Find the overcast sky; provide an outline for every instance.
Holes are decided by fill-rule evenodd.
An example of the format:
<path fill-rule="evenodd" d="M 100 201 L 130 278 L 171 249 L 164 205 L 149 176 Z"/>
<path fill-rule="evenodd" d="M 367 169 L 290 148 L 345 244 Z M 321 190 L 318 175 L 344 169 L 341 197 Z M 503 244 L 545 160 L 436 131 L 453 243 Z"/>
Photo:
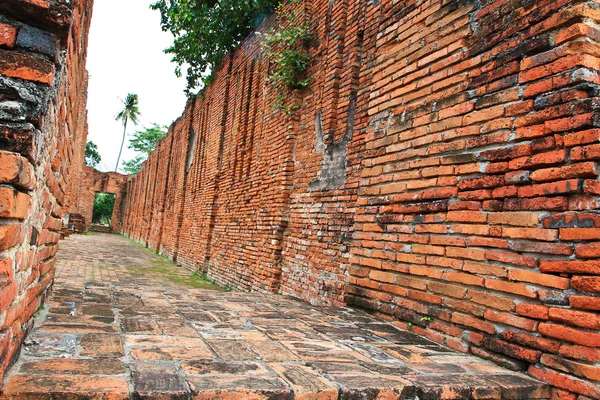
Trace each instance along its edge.
<path fill-rule="evenodd" d="M 97 168 L 105 171 L 114 170 L 122 138 L 122 124 L 115 121 L 115 116 L 122 107 L 121 99 L 125 98 L 128 92 L 139 94 L 141 117 L 137 129 L 155 122 L 160 124 L 169 125 L 183 113 L 186 99 L 183 90 L 185 86 L 185 79 L 176 77 L 174 73 L 175 65 L 170 62 L 170 57 L 162 51 L 172 43 L 171 34 L 160 31 L 160 12 L 148 9 L 152 0 L 95 0 L 90 34 L 87 66 L 90 75 L 88 105 L 89 139 L 98 145 L 102 160 Z M 122 159 L 127 160 L 133 158 L 135 153 L 127 148 L 127 141 L 124 147 Z M 137 128 L 132 125 L 128 130 L 128 139 Z"/>

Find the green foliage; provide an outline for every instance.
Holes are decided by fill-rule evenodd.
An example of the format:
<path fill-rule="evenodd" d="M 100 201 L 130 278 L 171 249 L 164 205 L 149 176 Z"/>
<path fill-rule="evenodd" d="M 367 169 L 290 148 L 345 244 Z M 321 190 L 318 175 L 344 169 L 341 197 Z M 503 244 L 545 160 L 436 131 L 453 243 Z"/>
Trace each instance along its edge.
<path fill-rule="evenodd" d="M 213 284 L 215 283 L 214 279 L 210 278 L 206 273 L 201 273 L 197 271 L 196 271 L 192 273 L 192 278 L 196 279 L 200 281 L 208 283 Z"/>
<path fill-rule="evenodd" d="M 122 100 L 124 108 L 117 113 L 114 120 L 121 121 L 125 127 L 130 119 L 136 125 L 140 116 L 139 105 L 139 98 L 137 94 L 130 93 L 126 96 L 126 100 Z"/>
<path fill-rule="evenodd" d="M 130 93 L 126 96 L 126 100 L 122 100 L 123 104 L 123 109 L 116 114 L 115 120 L 122 122 L 123 126 L 123 136 L 121 145 L 115 169 L 117 171 L 120 161 L 125 140 L 128 121 L 132 121 L 136 126 L 140 115 L 139 106 L 139 99 L 137 94 Z"/>
<path fill-rule="evenodd" d="M 164 51 L 172 56 L 172 61 L 177 64 L 176 75 L 181 76 L 182 68 L 186 68 L 187 78 L 186 94 L 190 95 L 192 90 L 210 81 L 212 72 L 216 71 L 227 52 L 237 47 L 246 37 L 255 28 L 271 13 L 281 0 L 158 0 L 150 7 L 161 12 L 161 26 L 163 30 L 171 33 L 174 37 L 174 44 Z"/>
<path fill-rule="evenodd" d="M 142 165 L 146 158 L 142 156 L 136 156 L 136 157 L 130 160 L 122 162 L 122 168 L 125 173 L 133 175 L 138 173 L 141 169 Z"/>
<path fill-rule="evenodd" d="M 276 100 L 272 106 L 290 115 L 299 108 L 300 104 L 287 105 L 287 92 L 306 87 L 309 83 L 306 73 L 311 59 L 305 50 L 305 46 L 310 38 L 310 28 L 304 12 L 299 12 L 295 9 L 286 7 L 282 4 L 278 8 L 279 27 L 269 30 L 264 37 L 264 53 L 273 66 L 268 79 L 277 92 Z"/>
<path fill-rule="evenodd" d="M 94 205 L 92 219 L 92 223 L 97 224 L 110 225 L 116 196 L 112 194 L 100 193 L 96 193 L 94 200 Z"/>
<path fill-rule="evenodd" d="M 95 168 L 101 161 L 101 157 L 98 151 L 97 145 L 91 141 L 87 141 L 84 156 L 84 161 L 85 165 Z"/>
<path fill-rule="evenodd" d="M 136 174 L 141 168 L 149 153 L 155 149 L 158 143 L 167 133 L 168 127 L 153 123 L 151 127 L 146 127 L 142 130 L 135 132 L 132 139 L 130 141 L 128 148 L 132 149 L 141 154 L 130 160 L 122 162 L 122 166 L 124 171 L 129 174 Z"/>
<path fill-rule="evenodd" d="M 166 135 L 168 127 L 153 123 L 151 127 L 146 127 L 142 130 L 135 132 L 132 139 L 130 140 L 128 148 L 136 151 L 137 152 L 149 154 L 151 152 L 155 149 L 159 141 Z"/>

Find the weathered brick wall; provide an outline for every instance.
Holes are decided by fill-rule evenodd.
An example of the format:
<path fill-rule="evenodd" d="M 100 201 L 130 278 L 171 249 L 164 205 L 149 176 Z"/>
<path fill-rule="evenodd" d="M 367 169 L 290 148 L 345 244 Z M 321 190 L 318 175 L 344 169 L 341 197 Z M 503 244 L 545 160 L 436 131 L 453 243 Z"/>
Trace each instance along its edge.
<path fill-rule="evenodd" d="M 274 92 L 264 80 L 268 67 L 254 35 L 226 60 L 201 97 L 189 102 L 184 112 L 127 190 L 123 232 L 189 267 L 202 269 L 218 280 L 243 289 L 287 293 L 316 303 L 349 304 L 365 308 L 438 342 L 529 373 L 554 385 L 556 398 L 600 398 L 600 302 L 598 161 L 600 154 L 598 119 L 600 8 L 597 2 L 572 0 L 499 0 L 477 1 L 418 0 L 366 2 L 315 0 L 301 3 L 311 17 L 313 40 L 311 47 L 310 87 L 298 94 L 303 106 L 291 119 L 272 110 Z"/>
<path fill-rule="evenodd" d="M 31 318 L 42 302 L 53 280 L 55 256 L 65 207 L 68 187 L 77 177 L 87 133 L 85 117 L 85 94 L 87 90 L 87 74 L 85 67 L 87 40 L 92 7 L 92 0 L 77 0 L 68 3 L 53 1 L 9 0 L 0 2 L 0 378 L 10 364 L 31 324 Z"/>

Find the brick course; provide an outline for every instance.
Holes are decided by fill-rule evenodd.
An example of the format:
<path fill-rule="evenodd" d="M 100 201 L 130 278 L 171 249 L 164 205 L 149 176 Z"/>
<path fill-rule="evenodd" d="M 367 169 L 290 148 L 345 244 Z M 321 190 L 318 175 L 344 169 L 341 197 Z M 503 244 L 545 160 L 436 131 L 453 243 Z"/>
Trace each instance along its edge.
<path fill-rule="evenodd" d="M 598 317 L 600 234 L 598 167 L 600 152 L 598 142 L 599 33 L 600 9 L 597 2 L 573 0 L 490 0 L 478 2 L 433 0 L 364 2 L 312 0 L 297 5 L 306 8 L 312 25 L 310 88 L 295 94 L 303 106 L 291 119 L 271 109 L 275 94 L 264 78 L 269 66 L 254 35 L 227 58 L 201 96 L 189 101 L 184 112 L 127 188 L 122 232 L 184 265 L 207 272 L 218 281 L 246 290 L 289 294 L 319 304 L 359 306 L 439 343 L 495 361 L 511 369 L 523 370 L 555 386 L 555 398 L 600 398 Z"/>

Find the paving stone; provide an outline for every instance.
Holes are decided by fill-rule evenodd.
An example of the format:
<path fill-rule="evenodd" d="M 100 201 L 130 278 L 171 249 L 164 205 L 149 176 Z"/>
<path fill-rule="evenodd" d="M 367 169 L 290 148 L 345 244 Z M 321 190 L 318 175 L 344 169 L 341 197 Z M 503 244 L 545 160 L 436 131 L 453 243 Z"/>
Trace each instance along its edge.
<path fill-rule="evenodd" d="M 352 326 L 346 326 L 316 327 L 314 329 L 319 332 L 330 338 L 334 338 L 341 341 L 348 340 L 360 342 L 386 343 L 387 341 L 375 335 L 369 331 Z"/>
<path fill-rule="evenodd" d="M 239 376 L 260 375 L 268 376 L 269 372 L 262 363 L 254 362 L 213 361 L 193 361 L 182 363 L 182 369 L 186 374 L 195 375 L 235 375 Z"/>
<path fill-rule="evenodd" d="M 159 346 L 161 347 L 133 348 L 131 350 L 131 356 L 136 360 L 193 360 L 204 359 L 208 360 L 216 357 L 207 347 L 196 347 L 192 348 Z"/>
<path fill-rule="evenodd" d="M 300 357 L 289 350 L 289 349 L 278 343 L 270 340 L 266 341 L 252 341 L 246 342 L 249 348 L 254 352 L 259 355 L 262 360 L 266 362 L 293 361 L 296 360 L 300 360 Z"/>
<path fill-rule="evenodd" d="M 75 335 L 65 334 L 50 334 L 37 331 L 33 334 L 24 342 L 23 353 L 28 356 L 39 357 L 71 357 L 76 354 L 77 338 Z"/>
<path fill-rule="evenodd" d="M 183 320 L 179 318 L 171 318 L 167 319 L 159 319 L 155 320 L 159 327 L 165 335 L 168 335 L 184 337 L 199 337 L 200 335 L 187 323 Z"/>
<path fill-rule="evenodd" d="M 151 334 L 159 335 L 163 333 L 160 328 L 156 322 L 148 318 L 140 317 L 136 317 L 134 318 L 124 318 L 121 322 L 121 328 L 124 333 L 138 334 L 153 335 Z"/>
<path fill-rule="evenodd" d="M 362 323 L 358 325 L 375 335 L 397 344 L 424 345 L 432 345 L 437 346 L 436 343 L 408 331 L 404 331 L 389 324 L 372 322 L 368 323 Z"/>
<path fill-rule="evenodd" d="M 149 336 L 125 335 L 125 345 L 137 347 L 155 347 L 159 346 L 172 347 L 198 347 L 205 348 L 206 346 L 204 339 L 198 338 L 171 336 Z"/>
<path fill-rule="evenodd" d="M 545 399 L 550 397 L 550 387 L 546 384 L 522 375 L 512 374 L 506 374 L 502 375 L 493 375 L 485 377 L 491 382 L 497 383 L 501 387 L 503 399 Z"/>
<path fill-rule="evenodd" d="M 193 394 L 193 399 L 198 400 L 212 400 L 222 398 L 232 399 L 273 400 L 287 400 L 291 394 L 291 390 L 281 379 L 259 376 L 255 377 L 241 376 L 214 376 L 210 375 L 200 376 L 194 376 L 190 375 L 187 379 Z"/>
<path fill-rule="evenodd" d="M 338 398 L 338 388 L 333 384 L 315 371 L 309 367 L 303 365 L 288 363 L 280 363 L 276 364 L 269 364 L 269 367 L 290 385 L 293 391 L 295 399 L 334 400 Z"/>
<path fill-rule="evenodd" d="M 138 363 L 135 364 L 131 375 L 134 389 L 133 394 L 133 398 L 138 399 L 182 400 L 189 398 L 190 392 L 185 380 L 178 372 L 175 366 L 170 366 L 162 364 L 150 364 Z"/>
<path fill-rule="evenodd" d="M 115 315 L 110 305 L 88 304 L 84 304 L 81 308 L 81 314 L 84 315 L 102 316 L 111 317 Z"/>
<path fill-rule="evenodd" d="M 188 320 L 194 322 L 220 322 L 215 316 L 208 312 L 182 312 L 182 315 Z"/>
<path fill-rule="evenodd" d="M 89 334 L 81 336 L 80 345 L 82 348 L 81 355 L 91 357 L 120 357 L 124 356 L 124 351 L 122 338 L 120 336 L 113 334 Z"/>
<path fill-rule="evenodd" d="M 92 316 L 82 315 L 76 316 L 60 314 L 48 314 L 46 321 L 50 323 L 54 323 L 64 325 L 68 325 L 72 324 L 79 325 L 85 325 L 93 327 L 103 327 L 114 323 L 114 317 L 110 316 L 105 317 L 103 316 Z"/>
<path fill-rule="evenodd" d="M 20 373 L 33 374 L 71 374 L 88 375 L 92 374 L 109 375 L 118 375 L 125 372 L 123 361 L 112 359 L 46 359 L 44 360 L 37 360 L 25 361 L 20 368 Z"/>
<path fill-rule="evenodd" d="M 282 344 L 295 353 L 299 355 L 301 359 L 308 361 L 335 362 L 353 362 L 358 363 L 362 361 L 367 362 L 371 361 L 368 357 L 364 356 L 340 343 L 320 341 L 312 341 L 308 342 L 282 342 Z"/>
<path fill-rule="evenodd" d="M 335 375 L 361 375 L 365 374 L 367 375 L 372 374 L 371 370 L 365 366 L 353 363 L 339 362 L 311 362 L 308 364 L 326 374 Z"/>
<path fill-rule="evenodd" d="M 258 358 L 257 354 L 252 352 L 242 343 L 238 341 L 228 340 L 207 340 L 208 344 L 217 355 L 219 358 L 227 360 L 237 361 L 254 360 Z"/>
<path fill-rule="evenodd" d="M 241 326 L 219 325 L 213 325 L 194 323 L 193 325 L 198 333 L 203 337 L 207 339 L 225 339 L 236 340 L 259 341 L 269 340 L 268 336 L 261 332 L 256 330 L 248 330 Z"/>
<path fill-rule="evenodd" d="M 415 395 L 415 386 L 410 382 L 400 377 L 390 376 L 362 375 L 333 375 L 329 378 L 340 387 L 340 399 L 346 400 L 365 399 L 412 399 Z"/>
<path fill-rule="evenodd" d="M 105 333 L 117 332 L 117 328 L 113 326 L 94 326 L 79 324 L 55 324 L 47 323 L 40 329 L 47 332 L 57 332 L 80 333 L 94 333 L 98 334 Z"/>
<path fill-rule="evenodd" d="M 79 400 L 97 399 L 108 400 L 129 400 L 129 389 L 126 379 L 122 377 L 78 375 L 51 375 L 31 374 L 29 375 L 15 375 L 10 378 L 3 392 L 3 398 L 9 400 L 54 400 L 58 399 Z"/>

